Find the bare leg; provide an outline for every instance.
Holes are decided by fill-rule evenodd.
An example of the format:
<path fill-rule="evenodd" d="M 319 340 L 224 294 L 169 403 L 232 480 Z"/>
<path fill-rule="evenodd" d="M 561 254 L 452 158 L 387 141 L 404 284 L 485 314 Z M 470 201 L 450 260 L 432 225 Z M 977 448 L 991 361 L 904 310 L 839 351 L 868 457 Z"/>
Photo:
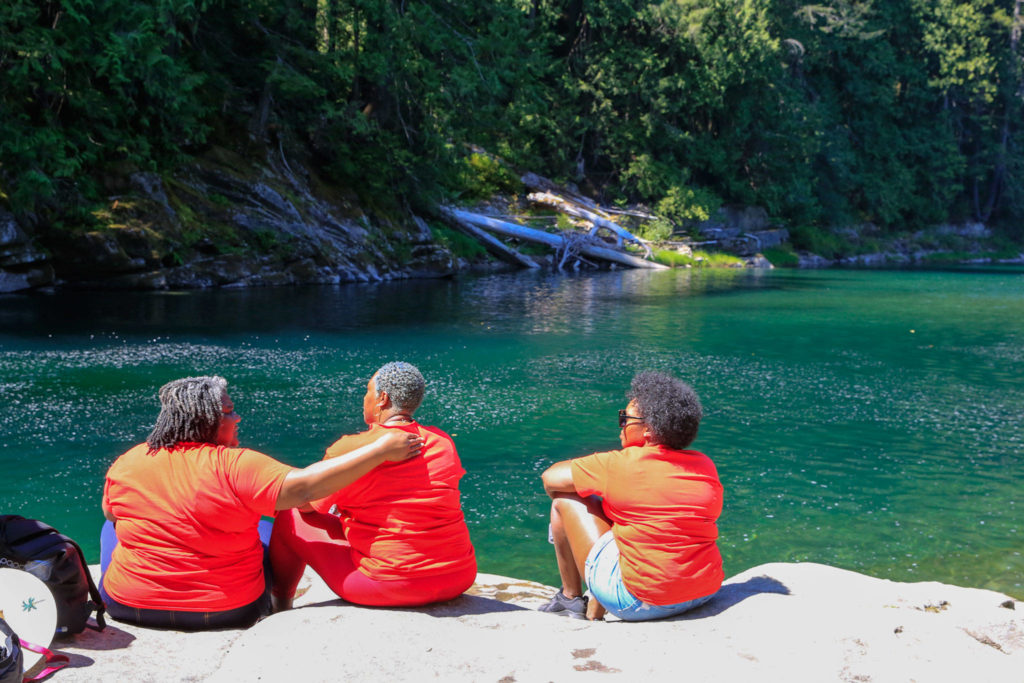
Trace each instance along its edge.
<path fill-rule="evenodd" d="M 551 528 L 564 596 L 571 598 L 582 595 L 582 586 L 586 559 L 595 542 L 612 527 L 610 522 L 604 514 L 599 500 L 595 497 L 583 498 L 573 493 L 555 493 L 552 497 Z M 587 617 L 592 620 L 601 618 L 606 611 L 594 598 L 588 605 Z"/>

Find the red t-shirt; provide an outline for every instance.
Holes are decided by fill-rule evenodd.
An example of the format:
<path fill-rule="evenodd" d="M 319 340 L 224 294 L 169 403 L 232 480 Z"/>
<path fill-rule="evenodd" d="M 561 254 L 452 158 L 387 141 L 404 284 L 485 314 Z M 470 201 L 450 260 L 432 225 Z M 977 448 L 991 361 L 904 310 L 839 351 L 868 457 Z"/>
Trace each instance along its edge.
<path fill-rule="evenodd" d="M 571 461 L 572 479 L 577 492 L 584 496 L 596 494 L 602 497 L 604 513 L 613 521 L 612 530 L 620 552 L 620 565 L 624 584 L 633 595 L 650 604 L 669 605 L 709 595 L 719 588 L 724 577 L 721 558 L 716 542 L 718 534 L 716 522 L 722 510 L 723 491 L 714 465 L 710 458 L 696 451 L 680 451 L 661 446 L 643 446 L 593 454 Z"/>
<path fill-rule="evenodd" d="M 425 440 L 420 455 L 399 463 L 385 462 L 345 488 L 326 498 L 313 503 L 315 510 L 326 512 L 336 505 L 348 540 L 354 552 L 358 567 L 371 578 L 379 580 L 425 577 L 460 571 L 475 565 L 475 556 L 461 507 L 458 484 L 464 473 L 452 439 L 440 429 L 413 424 L 390 427 L 375 424 L 368 431 L 343 437 L 328 448 L 325 459 L 342 455 L 377 439 L 385 429 L 397 429 L 418 434 Z"/>
<path fill-rule="evenodd" d="M 263 551 L 256 528 L 261 515 L 272 515 L 285 477 L 293 468 L 256 451 L 206 444 L 183 444 L 151 452 L 144 442 L 119 457 L 107 472 L 103 502 L 116 518 L 117 544 L 103 581 L 106 592 L 118 602 L 132 607 L 193 612 L 229 610 L 249 604 L 263 593 L 265 586 L 262 568 Z"/>

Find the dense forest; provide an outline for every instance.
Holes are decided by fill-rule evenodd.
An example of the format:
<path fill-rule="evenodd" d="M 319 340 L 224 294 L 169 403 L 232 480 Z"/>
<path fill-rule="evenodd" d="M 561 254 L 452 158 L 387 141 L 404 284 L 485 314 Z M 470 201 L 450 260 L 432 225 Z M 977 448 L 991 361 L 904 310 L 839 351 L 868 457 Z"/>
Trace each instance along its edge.
<path fill-rule="evenodd" d="M 0 203 L 25 225 L 77 225 L 96 220 L 109 178 L 138 168 L 160 173 L 213 145 L 238 146 L 249 140 L 304 148 L 320 176 L 358 193 L 361 201 L 399 211 L 469 200 L 506 182 L 509 168 L 530 170 L 569 184 L 607 204 L 641 203 L 677 231 L 694 225 L 724 205 L 756 206 L 805 241 L 831 226 L 873 225 L 883 232 L 947 222 L 981 221 L 1018 240 L 1024 228 L 1024 56 L 1020 43 L 1022 0 L 841 0 L 814 6 L 791 0 L 491 0 L 487 2 L 368 0 L 5 0 L 0 6 Z"/>

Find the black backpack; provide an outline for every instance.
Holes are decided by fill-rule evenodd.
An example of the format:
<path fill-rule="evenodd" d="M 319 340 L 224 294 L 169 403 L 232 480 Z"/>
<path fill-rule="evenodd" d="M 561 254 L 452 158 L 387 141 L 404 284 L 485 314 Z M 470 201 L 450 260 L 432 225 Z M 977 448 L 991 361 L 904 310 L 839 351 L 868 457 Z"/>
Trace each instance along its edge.
<path fill-rule="evenodd" d="M 15 515 L 0 515 L 0 565 L 27 571 L 43 581 L 51 591 L 57 607 L 57 622 L 56 635 L 78 634 L 84 629 L 90 614 L 95 610 L 98 630 L 105 628 L 105 606 L 89 572 L 83 553 L 76 542 L 45 523 Z"/>
<path fill-rule="evenodd" d="M 0 618 L 0 683 L 22 683 L 23 677 L 23 654 L 20 647 L 18 636 L 12 631 L 7 622 Z"/>

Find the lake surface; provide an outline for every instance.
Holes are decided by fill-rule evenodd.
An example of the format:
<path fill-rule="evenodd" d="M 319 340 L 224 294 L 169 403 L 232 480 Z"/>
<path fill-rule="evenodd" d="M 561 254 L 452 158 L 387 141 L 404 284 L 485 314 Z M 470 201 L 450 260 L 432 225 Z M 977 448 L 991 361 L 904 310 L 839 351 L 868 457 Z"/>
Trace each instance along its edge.
<path fill-rule="evenodd" d="M 548 504 L 538 474 L 555 461 L 618 446 L 616 416 L 633 372 L 647 367 L 671 372 L 691 382 L 702 398 L 706 415 L 695 447 L 714 458 L 726 491 L 719 539 L 727 576 L 769 561 L 816 561 L 901 581 L 933 580 L 996 589 L 1024 600 L 1024 437 L 1024 268 L 948 271 L 627 271 L 575 276 L 528 273 L 458 279 L 333 287 L 157 293 L 79 292 L 0 297 L 0 493 L 5 511 L 41 518 L 79 540 L 91 562 L 97 561 L 103 475 L 116 456 L 147 436 L 158 411 L 156 391 L 165 381 L 187 375 L 220 374 L 226 377 L 239 414 L 241 442 L 298 466 L 314 462 L 337 436 L 361 429 L 361 399 L 367 379 L 382 362 L 403 358 L 419 366 L 428 380 L 428 395 L 417 417 L 452 433 L 464 462 L 463 502 L 482 570 L 558 584 L 553 555 L 546 538 Z"/>

